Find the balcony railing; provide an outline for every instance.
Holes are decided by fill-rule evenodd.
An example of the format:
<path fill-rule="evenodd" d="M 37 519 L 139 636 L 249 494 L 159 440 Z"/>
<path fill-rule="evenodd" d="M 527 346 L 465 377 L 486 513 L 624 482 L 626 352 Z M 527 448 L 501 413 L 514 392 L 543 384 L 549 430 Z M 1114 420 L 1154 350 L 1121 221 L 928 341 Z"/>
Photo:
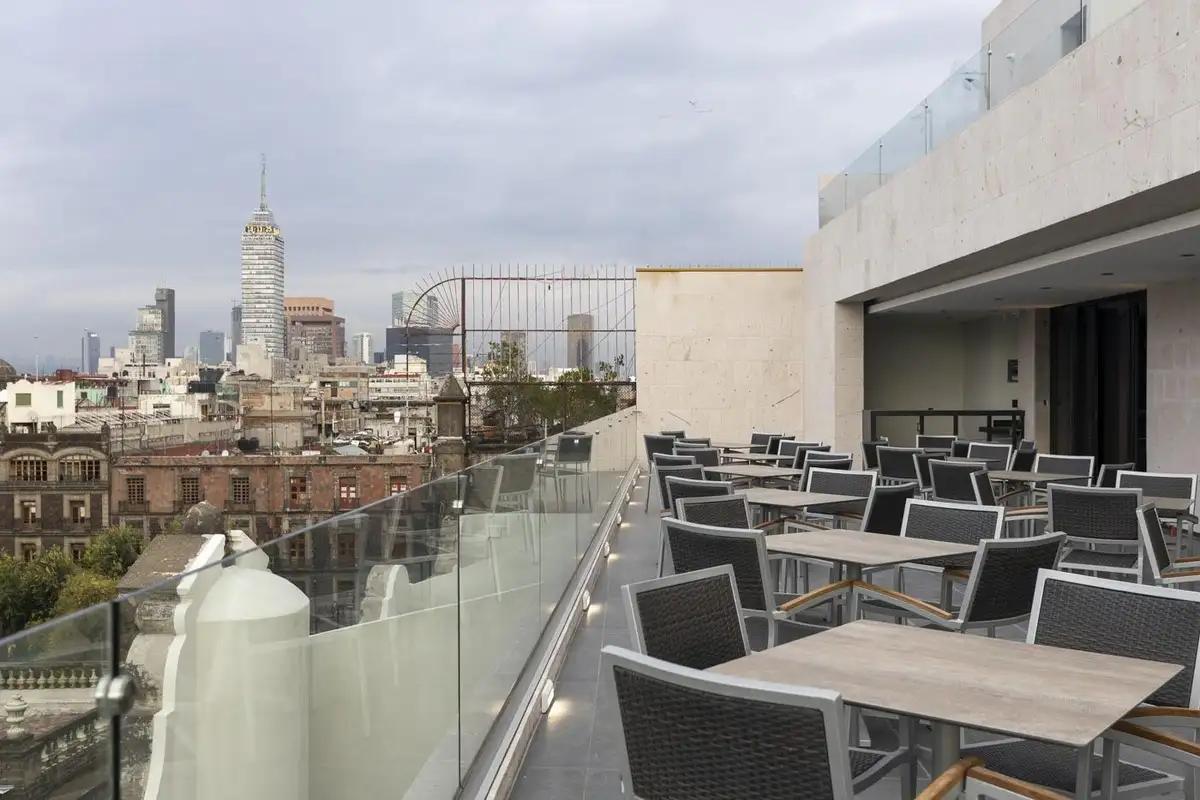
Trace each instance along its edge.
<path fill-rule="evenodd" d="M 469 795 L 519 738 L 513 726 L 528 723 L 560 640 L 576 621 L 584 584 L 602 557 L 602 538 L 615 528 L 628 495 L 637 458 L 635 409 L 626 409 L 578 428 L 592 435 L 589 458 L 554 467 L 554 437 L 258 546 L 238 532 L 196 540 L 193 571 L 0 641 L 0 688 L 23 694 L 28 729 L 41 719 L 53 743 L 22 759 L 21 795 L 113 796 L 168 800 L 226 797 L 416 797 L 438 800 Z M 93 678 L 73 665 L 99 663 L 101 683 L 117 668 L 134 677 L 140 691 L 117 727 L 78 700 L 91 697 Z"/>
<path fill-rule="evenodd" d="M 958 134 L 1014 92 L 1043 76 L 1057 61 L 1083 44 L 1085 32 L 1085 0 L 1037 0 L 979 51 L 966 60 L 935 90 L 849 165 L 833 177 L 819 192 L 819 225 L 825 225 L 890 180 L 894 176 Z"/>

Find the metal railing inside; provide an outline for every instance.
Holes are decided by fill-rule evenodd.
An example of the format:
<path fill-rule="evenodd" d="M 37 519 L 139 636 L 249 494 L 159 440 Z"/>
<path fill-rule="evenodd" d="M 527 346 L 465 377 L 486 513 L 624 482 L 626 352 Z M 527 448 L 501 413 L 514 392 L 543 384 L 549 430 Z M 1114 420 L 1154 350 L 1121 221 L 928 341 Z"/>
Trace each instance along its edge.
<path fill-rule="evenodd" d="M 1085 0 L 1037 0 L 979 51 L 962 63 L 945 81 L 819 191 L 819 223 L 822 227 L 890 180 L 892 176 L 910 166 L 953 137 L 1019 89 L 1037 80 L 1064 56 L 1081 46 L 1085 35 Z"/>
<path fill-rule="evenodd" d="M 998 442 L 1017 445 L 1024 436 L 1025 424 L 1025 410 L 1016 408 L 1002 409 L 876 409 L 864 411 L 864 441 L 876 441 L 886 436 L 891 444 L 897 446 L 913 446 L 920 435 L 951 435 L 965 441 Z"/>
<path fill-rule="evenodd" d="M 531 655 L 613 503 L 623 502 L 626 476 L 636 459 L 636 411 L 631 407 L 579 427 L 569 435 L 551 437 L 259 546 L 233 532 L 204 540 L 188 571 L 151 587 L 17 634 L 0 643 L 0 678 L 6 682 L 7 733 L 0 757 L 0 780 L 17 798 L 114 796 L 150 800 L 229 798 L 454 797 L 491 731 L 531 668 Z M 136 679 L 137 696 L 96 709 L 93 666 L 104 680 L 120 671 Z"/>

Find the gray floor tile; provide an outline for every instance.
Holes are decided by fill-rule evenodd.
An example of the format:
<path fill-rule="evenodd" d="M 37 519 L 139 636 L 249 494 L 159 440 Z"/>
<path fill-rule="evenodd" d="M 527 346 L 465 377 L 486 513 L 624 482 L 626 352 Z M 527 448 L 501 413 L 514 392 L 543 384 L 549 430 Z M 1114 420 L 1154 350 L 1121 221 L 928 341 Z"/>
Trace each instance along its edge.
<path fill-rule="evenodd" d="M 582 768 L 543 768 L 526 766 L 522 772 L 510 796 L 514 800 L 572 800 L 576 798 L 583 798 L 586 774 Z"/>

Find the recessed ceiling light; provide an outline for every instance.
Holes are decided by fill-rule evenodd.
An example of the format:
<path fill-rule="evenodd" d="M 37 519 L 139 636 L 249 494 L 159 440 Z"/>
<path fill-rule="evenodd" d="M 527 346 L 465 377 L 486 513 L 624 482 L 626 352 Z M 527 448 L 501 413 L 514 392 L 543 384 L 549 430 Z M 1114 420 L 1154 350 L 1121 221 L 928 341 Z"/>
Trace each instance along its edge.
<path fill-rule="evenodd" d="M 1043 291 L 1047 291 L 1051 289 L 1052 288 L 1048 286 L 1044 286 L 1039 288 Z"/>
<path fill-rule="evenodd" d="M 1192 252 L 1185 252 L 1187 253 L 1183 253 L 1179 256 L 1182 258 L 1192 258 L 1196 256 L 1196 253 Z"/>
<path fill-rule="evenodd" d="M 1112 276 L 1115 274 L 1112 272 L 1102 272 L 1101 276 L 1109 277 L 1107 276 Z"/>
<path fill-rule="evenodd" d="M 1004 298 L 1002 297 L 995 297 L 994 300 L 994 302 L 1000 302 L 1004 300 Z"/>

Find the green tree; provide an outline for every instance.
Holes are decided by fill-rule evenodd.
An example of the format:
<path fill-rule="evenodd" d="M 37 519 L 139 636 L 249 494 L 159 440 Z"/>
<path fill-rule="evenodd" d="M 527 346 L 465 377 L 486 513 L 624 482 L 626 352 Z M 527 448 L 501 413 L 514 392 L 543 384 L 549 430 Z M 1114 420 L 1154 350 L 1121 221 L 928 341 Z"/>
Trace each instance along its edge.
<path fill-rule="evenodd" d="M 117 579 L 104 576 L 84 570 L 80 570 L 71 575 L 66 581 L 58 595 L 53 611 L 55 616 L 62 616 L 96 604 L 110 601 L 117 596 Z"/>
<path fill-rule="evenodd" d="M 84 569 L 105 577 L 119 580 L 142 552 L 144 541 L 142 535 L 131 528 L 123 526 L 114 526 L 93 537 L 85 549 L 81 562 Z"/>

